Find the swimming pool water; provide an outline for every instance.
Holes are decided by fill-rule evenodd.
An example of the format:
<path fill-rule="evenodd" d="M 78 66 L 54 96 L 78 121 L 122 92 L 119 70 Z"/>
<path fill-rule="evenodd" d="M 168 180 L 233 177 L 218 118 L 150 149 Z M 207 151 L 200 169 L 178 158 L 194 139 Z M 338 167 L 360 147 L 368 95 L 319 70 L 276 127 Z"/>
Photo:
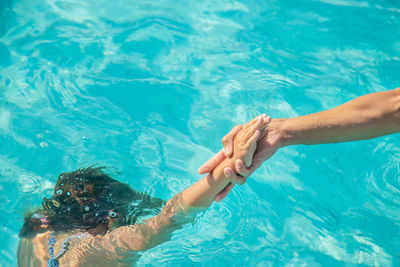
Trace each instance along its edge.
<path fill-rule="evenodd" d="M 274 118 L 302 115 L 333 107 L 360 95 L 398 87 L 400 68 L 400 3 L 392 0 L 362 1 L 328 0 L 300 1 L 289 0 L 269 1 L 127 1 L 56 1 L 2 0 L 0 8 L 0 266 L 15 266 L 19 229 L 22 224 L 24 211 L 39 205 L 43 196 L 50 193 L 59 173 L 94 164 L 109 166 L 118 179 L 157 197 L 168 199 L 200 178 L 195 170 L 221 147 L 220 140 L 233 126 L 265 112 Z M 393 135 L 373 140 L 334 145 L 300 146 L 284 148 L 258 170 L 244 186 L 237 187 L 223 203 L 215 204 L 194 223 L 176 232 L 170 241 L 142 254 L 137 265 L 226 266 L 400 266 L 400 216 L 399 135 Z"/>

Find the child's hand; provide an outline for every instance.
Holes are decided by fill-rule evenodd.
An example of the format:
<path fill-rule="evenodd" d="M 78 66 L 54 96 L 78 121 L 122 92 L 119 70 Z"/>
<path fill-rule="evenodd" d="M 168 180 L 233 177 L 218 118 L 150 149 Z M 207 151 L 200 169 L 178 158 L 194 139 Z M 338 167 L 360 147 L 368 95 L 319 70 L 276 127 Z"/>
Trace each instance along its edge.
<path fill-rule="evenodd" d="M 236 161 L 238 159 L 242 159 L 247 168 L 251 165 L 252 159 L 257 147 L 257 142 L 262 132 L 270 120 L 267 120 L 265 114 L 257 117 L 248 123 L 242 126 L 242 128 L 239 133 L 235 136 L 234 143 L 234 149 L 232 158 Z"/>

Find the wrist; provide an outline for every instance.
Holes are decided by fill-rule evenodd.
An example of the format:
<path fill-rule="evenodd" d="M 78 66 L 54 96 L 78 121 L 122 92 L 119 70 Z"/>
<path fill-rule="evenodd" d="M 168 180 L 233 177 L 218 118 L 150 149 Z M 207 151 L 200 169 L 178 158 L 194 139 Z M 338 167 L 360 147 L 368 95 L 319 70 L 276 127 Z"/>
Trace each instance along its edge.
<path fill-rule="evenodd" d="M 276 142 L 279 147 L 283 147 L 296 144 L 297 142 L 295 137 L 296 137 L 294 124 L 293 119 L 289 118 L 279 118 L 277 119 L 272 119 L 268 127 L 268 132 L 276 136 Z"/>
<path fill-rule="evenodd" d="M 227 158 L 222 162 L 213 170 L 212 174 L 215 180 L 217 180 L 223 183 L 229 183 L 230 181 L 225 176 L 224 172 L 224 168 L 229 167 L 235 170 L 235 158 L 233 157 L 229 157 L 231 158 Z"/>

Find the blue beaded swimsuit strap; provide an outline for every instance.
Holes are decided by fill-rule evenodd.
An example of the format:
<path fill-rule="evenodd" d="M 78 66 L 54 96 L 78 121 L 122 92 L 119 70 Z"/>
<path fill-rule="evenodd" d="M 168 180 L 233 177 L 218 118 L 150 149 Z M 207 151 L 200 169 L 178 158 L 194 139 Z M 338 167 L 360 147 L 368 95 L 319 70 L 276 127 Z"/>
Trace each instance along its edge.
<path fill-rule="evenodd" d="M 76 234 L 70 236 L 62 242 L 61 248 L 60 249 L 56 256 L 54 253 L 54 246 L 56 242 L 56 240 L 52 231 L 49 238 L 49 243 L 48 243 L 50 259 L 48 260 L 47 267 L 59 267 L 59 264 L 58 259 L 64 255 L 68 250 L 70 245 L 70 241 L 75 238 L 80 238 L 78 239 L 89 236 L 86 233 Z"/>

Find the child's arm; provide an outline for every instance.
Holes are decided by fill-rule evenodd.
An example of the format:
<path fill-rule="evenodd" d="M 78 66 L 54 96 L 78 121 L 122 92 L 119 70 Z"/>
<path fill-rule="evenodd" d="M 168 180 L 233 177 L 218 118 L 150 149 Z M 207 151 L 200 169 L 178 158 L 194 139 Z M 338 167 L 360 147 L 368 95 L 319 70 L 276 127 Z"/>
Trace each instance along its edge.
<path fill-rule="evenodd" d="M 235 150 L 232 157 L 227 158 L 216 167 L 213 172 L 202 178 L 202 179 L 186 189 L 169 200 L 158 215 L 146 221 L 142 224 L 137 224 L 133 226 L 121 227 L 111 232 L 117 240 L 117 246 L 132 250 L 146 250 L 166 241 L 170 238 L 172 232 L 193 219 L 195 214 L 208 208 L 212 204 L 217 194 L 230 182 L 224 177 L 223 170 L 226 167 L 234 167 L 235 160 L 240 159 L 245 161 L 252 158 L 256 148 L 258 139 L 266 124 L 260 116 L 244 126 L 241 132 L 235 137 L 234 143 Z"/>

